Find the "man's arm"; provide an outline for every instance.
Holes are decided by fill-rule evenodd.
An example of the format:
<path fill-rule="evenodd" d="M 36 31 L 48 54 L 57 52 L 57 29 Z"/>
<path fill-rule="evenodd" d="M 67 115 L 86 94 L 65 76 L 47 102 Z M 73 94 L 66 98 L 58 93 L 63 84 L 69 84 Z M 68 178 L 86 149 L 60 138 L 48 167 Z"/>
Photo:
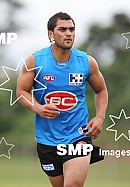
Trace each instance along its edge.
<path fill-rule="evenodd" d="M 99 70 L 97 63 L 94 58 L 93 58 L 90 56 L 88 56 L 88 58 L 90 66 L 90 75 L 87 80 L 93 90 L 95 94 L 94 99 L 96 111 L 96 116 L 90 121 L 86 127 L 87 130 L 90 126 L 92 128 L 86 134 L 86 136 L 92 136 L 93 138 L 97 138 L 102 129 L 102 125 L 104 121 L 105 117 L 105 115 L 108 103 L 108 95 L 104 79 L 100 71 Z"/>
<path fill-rule="evenodd" d="M 32 103 L 32 99 L 32 94 L 30 94 L 31 89 L 33 85 L 35 76 L 35 72 L 34 70 L 28 71 L 27 70 L 24 65 L 22 69 L 22 70 L 18 78 L 17 83 L 17 88 L 16 93 L 18 98 L 19 97 L 22 95 L 27 99 L 26 101 L 23 97 L 19 99 L 19 102 L 25 107 L 39 115 L 44 118 L 51 119 L 55 118 L 59 113 L 59 112 L 56 106 L 52 104 L 48 104 L 42 105 L 37 102 L 35 98 L 33 98 L 34 99 L 34 103 L 33 105 L 29 104 Z M 34 62 L 34 57 L 32 54 L 25 62 L 28 69 L 33 69 L 35 67 Z M 29 100 L 30 102 L 30 103 L 28 102 Z"/>

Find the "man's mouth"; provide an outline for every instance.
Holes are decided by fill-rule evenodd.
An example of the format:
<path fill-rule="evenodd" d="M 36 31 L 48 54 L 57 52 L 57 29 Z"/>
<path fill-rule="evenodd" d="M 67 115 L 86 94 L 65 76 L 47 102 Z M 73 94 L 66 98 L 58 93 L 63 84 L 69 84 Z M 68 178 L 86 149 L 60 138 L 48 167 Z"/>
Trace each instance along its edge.
<path fill-rule="evenodd" d="M 65 39 L 66 42 L 72 42 L 72 39 L 68 38 L 69 39 Z"/>

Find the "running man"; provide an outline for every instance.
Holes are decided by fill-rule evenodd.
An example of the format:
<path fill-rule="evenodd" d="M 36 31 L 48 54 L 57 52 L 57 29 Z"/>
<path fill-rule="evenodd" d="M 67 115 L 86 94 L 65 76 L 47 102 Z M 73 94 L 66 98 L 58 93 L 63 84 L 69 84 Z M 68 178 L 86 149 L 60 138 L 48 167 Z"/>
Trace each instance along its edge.
<path fill-rule="evenodd" d="M 53 187 L 83 187 L 88 172 L 89 164 L 94 162 L 93 151 L 85 155 L 57 155 L 57 146 L 60 144 L 70 145 L 71 144 L 75 145 L 80 144 L 92 144 L 91 138 L 97 138 L 102 129 L 102 125 L 104 121 L 108 100 L 108 96 L 106 87 L 103 76 L 99 70 L 98 65 L 94 58 L 81 51 L 72 48 L 75 36 L 75 22 L 68 14 L 60 12 L 50 18 L 48 22 L 48 35 L 51 45 L 36 52 L 26 59 L 26 64 L 29 70 L 36 67 L 43 66 L 39 74 L 37 69 L 31 71 L 27 71 L 24 65 L 20 75 L 19 76 L 17 86 L 17 96 L 23 95 L 25 97 L 31 102 L 32 96 L 30 92 L 32 87 L 39 89 L 43 87 L 35 81 L 33 81 L 38 72 L 38 75 L 36 79 L 47 87 L 47 89 L 35 91 L 34 105 L 29 104 L 24 98 L 20 98 L 20 103 L 27 108 L 35 113 L 36 113 L 35 124 L 35 137 L 37 144 L 37 149 L 42 168 L 48 176 Z M 89 83 L 95 94 L 95 102 L 96 116 L 88 122 L 89 115 L 86 100 L 86 92 L 87 82 Z"/>

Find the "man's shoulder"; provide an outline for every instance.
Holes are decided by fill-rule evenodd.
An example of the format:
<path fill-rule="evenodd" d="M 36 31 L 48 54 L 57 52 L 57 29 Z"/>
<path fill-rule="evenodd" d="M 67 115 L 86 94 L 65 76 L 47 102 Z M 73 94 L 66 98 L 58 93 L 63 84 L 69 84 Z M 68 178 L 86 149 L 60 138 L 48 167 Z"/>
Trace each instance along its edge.
<path fill-rule="evenodd" d="M 76 48 L 72 48 L 72 51 L 74 55 L 78 57 L 78 56 L 85 57 L 87 56 L 87 53 L 83 51 L 75 49 Z"/>
<path fill-rule="evenodd" d="M 50 46 L 48 47 L 46 47 L 39 50 L 35 52 L 34 51 L 34 55 L 38 56 L 42 56 L 46 55 L 50 53 Z"/>

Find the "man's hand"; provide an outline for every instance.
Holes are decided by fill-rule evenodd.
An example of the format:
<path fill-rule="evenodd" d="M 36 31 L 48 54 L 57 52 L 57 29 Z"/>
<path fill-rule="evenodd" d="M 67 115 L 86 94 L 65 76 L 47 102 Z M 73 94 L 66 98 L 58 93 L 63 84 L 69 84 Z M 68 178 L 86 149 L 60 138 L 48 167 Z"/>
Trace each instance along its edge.
<path fill-rule="evenodd" d="M 42 117 L 48 119 L 54 119 L 58 114 L 59 116 L 60 112 L 58 108 L 53 104 L 47 104 L 43 105 L 37 105 L 39 106 L 35 107 L 34 112 L 41 116 Z"/>
<path fill-rule="evenodd" d="M 102 126 L 104 119 L 104 118 L 100 116 L 97 116 L 91 120 L 90 121 L 88 124 L 89 125 L 85 125 L 87 126 L 83 129 L 86 130 L 89 128 L 91 129 L 84 135 L 86 136 L 90 136 L 94 139 L 96 139 L 102 130 Z"/>

